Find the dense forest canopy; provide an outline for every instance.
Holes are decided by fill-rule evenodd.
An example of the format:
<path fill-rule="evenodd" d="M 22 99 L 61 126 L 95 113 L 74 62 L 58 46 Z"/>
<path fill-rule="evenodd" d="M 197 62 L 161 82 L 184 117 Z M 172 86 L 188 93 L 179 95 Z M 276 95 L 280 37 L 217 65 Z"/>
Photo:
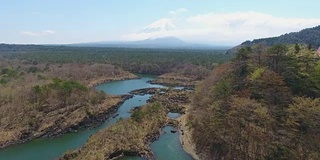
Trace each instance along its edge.
<path fill-rule="evenodd" d="M 115 65 L 129 71 L 137 73 L 142 73 L 161 74 L 169 72 L 176 67 L 185 64 L 190 64 L 203 66 L 209 69 L 211 69 L 218 64 L 226 61 L 230 59 L 230 56 L 222 54 L 226 51 L 224 50 L 199 50 L 167 49 L 144 49 L 122 48 L 101 48 L 54 46 L 28 45 L 14 45 L 0 44 L 0 56 L 12 59 L 17 59 L 28 62 L 62 63 L 69 63 L 73 62 L 80 63 L 107 63 Z"/>

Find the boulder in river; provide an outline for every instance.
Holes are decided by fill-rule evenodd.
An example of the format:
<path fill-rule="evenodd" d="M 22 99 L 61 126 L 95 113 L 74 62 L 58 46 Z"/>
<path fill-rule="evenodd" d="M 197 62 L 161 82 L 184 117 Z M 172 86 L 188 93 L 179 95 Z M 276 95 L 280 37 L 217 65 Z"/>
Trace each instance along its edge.
<path fill-rule="evenodd" d="M 178 131 L 176 130 L 170 130 L 171 133 L 176 133 Z"/>

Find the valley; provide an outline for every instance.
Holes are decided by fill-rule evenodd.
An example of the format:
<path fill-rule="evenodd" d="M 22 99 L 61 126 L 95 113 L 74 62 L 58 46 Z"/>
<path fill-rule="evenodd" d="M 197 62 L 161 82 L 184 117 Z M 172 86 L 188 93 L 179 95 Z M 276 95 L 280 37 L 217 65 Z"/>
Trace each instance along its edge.
<path fill-rule="evenodd" d="M 170 91 L 174 88 L 180 89 L 185 87 L 192 89 L 202 79 L 208 75 L 211 66 L 206 65 L 208 61 L 205 57 L 209 56 L 217 57 L 224 57 L 214 53 L 210 55 L 200 52 L 208 52 L 199 50 L 200 54 L 189 52 L 200 58 L 192 61 L 178 63 L 161 61 L 158 65 L 164 63 L 175 66 L 159 72 L 158 68 L 148 68 L 147 73 L 167 73 L 157 79 L 140 74 L 136 75 L 122 69 L 120 64 L 111 64 L 107 62 L 102 63 L 100 58 L 95 58 L 90 62 L 78 63 L 68 57 L 69 51 L 75 55 L 74 48 L 54 47 L 62 51 L 51 51 L 42 55 L 33 53 L 43 50 L 47 46 L 36 46 L 29 48 L 30 53 L 23 52 L 26 46 L 11 46 L 18 49 L 6 49 L 10 46 L 2 46 L 1 77 L 1 130 L 1 146 L 0 157 L 7 157 L 4 159 L 20 159 L 23 154 L 15 154 L 16 152 L 27 154 L 28 159 L 54 159 L 61 156 L 65 159 L 74 159 L 78 152 L 71 153 L 63 153 L 81 146 L 89 139 L 87 143 L 90 143 L 92 135 L 102 138 L 99 134 L 107 134 L 106 138 L 121 135 L 112 132 L 113 128 L 119 126 L 134 127 L 130 134 L 142 136 L 134 139 L 144 140 L 139 143 L 135 141 L 124 143 L 114 139 L 114 145 L 123 144 L 123 146 L 136 146 L 136 149 L 128 148 L 104 150 L 98 151 L 89 157 L 110 154 L 110 156 L 133 155 L 150 158 L 155 156 L 149 145 L 161 136 L 161 129 L 167 125 L 178 127 L 177 121 L 169 118 L 166 114 L 185 114 L 185 108 L 181 103 L 190 103 L 189 97 L 192 90 Z M 146 122 L 134 118 L 139 110 L 130 111 L 131 109 L 146 104 L 148 100 L 148 105 L 143 107 L 147 115 Z M 177 138 L 175 143 L 182 156 L 190 157 L 181 147 Z M 154 106 L 164 112 L 149 113 L 150 106 Z M 140 73 L 146 73 L 142 70 L 138 70 L 142 64 L 135 65 L 130 68 Z M 176 133 L 166 137 L 170 138 L 179 137 L 179 131 Z M 55 61 L 62 52 L 64 55 L 59 63 Z M 90 150 L 97 145 L 93 143 L 88 146 L 86 150 Z M 202 65 L 191 64 L 200 60 L 204 60 Z M 123 138 L 128 140 L 129 132 L 124 132 Z M 42 152 L 43 154 L 33 157 L 33 152 Z M 145 64 L 151 63 L 158 60 L 146 61 Z M 152 91 L 151 87 L 161 88 Z M 141 123 L 146 125 L 142 130 Z M 154 53 L 156 57 L 162 53 Z M 145 90 L 138 91 L 141 86 Z M 165 100 L 169 97 L 173 98 L 169 101 Z M 87 55 L 80 53 L 79 57 Z M 183 54 L 174 56 L 179 58 Z M 133 111 L 133 118 L 129 117 Z M 166 89 L 164 85 L 171 86 Z M 132 64 L 134 59 L 129 59 Z M 150 94 L 154 95 L 149 100 Z M 156 127 L 147 129 L 148 126 Z M 103 53 L 95 53 L 99 56 Z M 161 94 L 168 91 L 169 94 Z M 220 58 L 216 62 L 221 62 Z M 17 113 L 20 117 L 16 117 Z"/>
<path fill-rule="evenodd" d="M 317 160 L 320 156 L 320 33 L 319 2 L 294 1 L 231 1 L 186 1 L 182 0 L 168 1 L 164 0 L 106 1 L 46 1 L 32 0 L 20 2 L 12 0 L 1 2 L 0 10 L 0 160 Z"/>

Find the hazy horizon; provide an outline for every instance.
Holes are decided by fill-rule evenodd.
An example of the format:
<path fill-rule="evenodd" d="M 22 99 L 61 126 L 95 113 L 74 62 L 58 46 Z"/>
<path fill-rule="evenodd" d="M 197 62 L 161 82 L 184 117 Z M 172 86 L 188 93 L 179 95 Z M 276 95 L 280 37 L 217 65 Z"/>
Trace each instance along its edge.
<path fill-rule="evenodd" d="M 115 0 L 105 1 L 100 0 L 81 2 L 72 0 L 68 1 L 59 0 L 46 2 L 38 0 L 30 0 L 27 2 L 22 2 L 15 0 L 5 0 L 0 7 L 0 16 L 2 20 L 0 23 L 0 43 L 19 44 L 66 44 L 90 42 L 113 41 L 134 41 L 152 38 L 166 37 L 173 36 L 187 42 L 226 46 L 232 46 L 240 43 L 246 40 L 252 40 L 257 38 L 278 36 L 286 33 L 299 31 L 305 28 L 315 27 L 320 24 L 320 18 L 316 15 L 320 2 L 313 0 L 307 2 L 297 1 L 274 1 L 276 0 L 254 2 L 247 0 L 239 2 L 235 2 L 231 0 L 224 1 L 208 0 L 198 1 L 192 0 L 188 1 L 182 0 L 178 0 L 173 2 L 168 0 L 153 0 L 145 1 L 141 0 L 133 1 L 123 0 L 113 1 Z"/>

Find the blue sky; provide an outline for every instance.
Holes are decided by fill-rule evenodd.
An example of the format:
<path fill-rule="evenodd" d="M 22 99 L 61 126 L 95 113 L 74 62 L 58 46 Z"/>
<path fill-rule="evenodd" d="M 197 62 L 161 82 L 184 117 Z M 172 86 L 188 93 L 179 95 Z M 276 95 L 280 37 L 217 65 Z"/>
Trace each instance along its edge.
<path fill-rule="evenodd" d="M 320 15 L 319 13 L 320 1 L 314 0 L 267 0 L 218 0 L 103 0 L 0 0 L 0 43 L 18 43 L 55 44 L 76 43 L 81 42 L 135 40 L 168 36 L 175 36 L 187 41 L 226 45 L 233 45 L 249 39 L 279 35 L 287 32 L 298 31 L 304 28 L 320 25 Z M 149 32 L 144 32 L 147 28 Z"/>

